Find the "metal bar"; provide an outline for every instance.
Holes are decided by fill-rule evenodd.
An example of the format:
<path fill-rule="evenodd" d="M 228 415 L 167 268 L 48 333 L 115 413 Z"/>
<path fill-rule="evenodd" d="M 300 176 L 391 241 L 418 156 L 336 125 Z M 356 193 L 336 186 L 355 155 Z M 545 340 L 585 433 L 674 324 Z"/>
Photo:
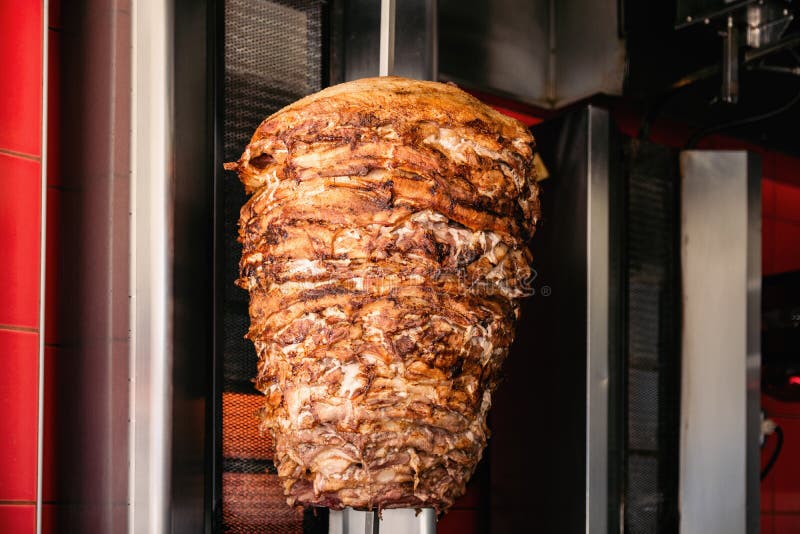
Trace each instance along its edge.
<path fill-rule="evenodd" d="M 395 44 L 395 30 L 396 8 L 395 0 L 381 0 L 380 29 L 380 37 L 379 76 L 386 76 L 392 75 L 394 70 Z"/>
<path fill-rule="evenodd" d="M 726 29 L 723 35 L 722 81 L 721 97 L 724 102 L 731 103 L 737 103 L 739 95 L 739 65 L 738 52 L 739 48 L 738 39 L 738 30 L 735 24 L 732 16 L 728 16 L 727 21 Z"/>
<path fill-rule="evenodd" d="M 609 317 L 610 252 L 609 167 L 609 142 L 610 128 L 608 111 L 590 106 L 589 111 L 587 154 L 587 263 L 586 279 L 587 289 L 587 308 L 586 434 L 586 534 L 606 533 L 608 489 L 608 449 Z"/>
<path fill-rule="evenodd" d="M 172 393 L 171 386 L 172 363 L 171 336 L 171 239 L 172 218 L 170 205 L 172 137 L 172 70 L 171 1 L 159 1 L 132 3 L 132 37 L 131 192 L 131 328 L 130 443 L 129 532 L 133 534 L 164 534 L 169 531 L 169 507 L 171 491 L 170 469 Z"/>
<path fill-rule="evenodd" d="M 752 170 L 747 152 L 686 151 L 681 154 L 681 247 L 683 307 L 680 478 L 680 531 L 713 534 L 753 533 L 758 526 L 758 442 L 756 438 L 758 398 L 760 275 L 760 259 L 758 178 Z"/>

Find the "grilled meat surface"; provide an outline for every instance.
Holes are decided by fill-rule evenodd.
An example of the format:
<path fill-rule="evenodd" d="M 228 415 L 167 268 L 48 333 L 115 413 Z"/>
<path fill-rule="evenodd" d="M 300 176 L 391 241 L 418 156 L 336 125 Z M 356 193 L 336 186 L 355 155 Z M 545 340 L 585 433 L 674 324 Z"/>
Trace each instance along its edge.
<path fill-rule="evenodd" d="M 243 246 L 238 284 L 249 291 L 251 324 L 247 337 L 253 342 L 260 358 L 255 386 L 266 395 L 261 415 L 262 428 L 272 433 L 276 448 L 275 462 L 290 505 L 372 508 L 431 507 L 444 511 L 463 493 L 487 442 L 486 418 L 502 364 L 512 342 L 513 328 L 531 271 L 527 242 L 533 233 L 538 214 L 538 189 L 533 177 L 532 136 L 521 123 L 496 112 L 452 85 L 382 76 L 345 83 L 304 98 L 267 118 L 258 128 L 238 162 L 230 164 L 252 196 L 240 211 L 240 240 Z"/>

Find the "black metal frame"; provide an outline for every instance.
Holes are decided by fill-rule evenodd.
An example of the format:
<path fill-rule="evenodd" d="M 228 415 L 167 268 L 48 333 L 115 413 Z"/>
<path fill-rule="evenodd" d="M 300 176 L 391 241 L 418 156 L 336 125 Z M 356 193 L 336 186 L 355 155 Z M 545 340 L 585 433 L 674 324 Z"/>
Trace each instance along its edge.
<path fill-rule="evenodd" d="M 211 329 L 213 333 L 213 353 L 209 360 L 210 380 L 209 389 L 210 400 L 206 414 L 208 454 L 206 458 L 205 483 L 207 489 L 205 503 L 206 516 L 205 529 L 206 534 L 222 532 L 222 475 L 223 471 L 222 428 L 223 361 L 225 337 L 223 320 L 224 293 L 233 282 L 225 278 L 226 273 L 222 253 L 226 222 L 223 215 L 222 202 L 222 182 L 233 178 L 223 170 L 224 157 L 224 134 L 223 125 L 225 94 L 225 0 L 205 0 L 207 19 L 206 33 L 208 78 L 211 86 L 209 102 L 212 109 L 213 125 L 213 162 L 209 163 L 213 176 L 212 200 L 213 258 L 213 322 Z M 321 57 L 321 77 L 323 86 L 340 81 L 337 77 L 337 58 L 341 52 L 340 40 L 341 36 L 340 18 L 343 2 L 339 0 L 323 0 Z M 304 532 L 327 532 L 327 525 L 322 514 L 307 511 L 304 517 Z M 292 4 L 283 0 L 278 3 Z"/>

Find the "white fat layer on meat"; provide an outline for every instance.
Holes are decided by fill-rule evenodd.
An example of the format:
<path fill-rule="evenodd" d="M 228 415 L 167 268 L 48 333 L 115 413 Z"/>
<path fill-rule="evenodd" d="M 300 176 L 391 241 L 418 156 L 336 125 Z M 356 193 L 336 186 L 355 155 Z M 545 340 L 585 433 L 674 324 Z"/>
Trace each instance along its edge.
<path fill-rule="evenodd" d="M 365 383 L 361 376 L 361 366 L 357 363 L 354 363 L 341 366 L 342 376 L 339 393 L 341 396 L 348 397 L 363 387 Z"/>
<path fill-rule="evenodd" d="M 496 151 L 487 147 L 473 139 L 464 137 L 454 130 L 446 128 L 440 128 L 437 132 L 423 139 L 423 142 L 437 147 L 446 151 L 452 160 L 461 163 L 468 162 L 467 154 L 471 151 L 480 156 L 496 161 L 504 162 L 507 164 L 514 161 L 514 156 L 507 150 Z M 518 187 L 523 183 L 520 180 Z"/>
<path fill-rule="evenodd" d="M 288 260 L 285 265 L 285 274 L 302 274 L 312 276 L 325 273 L 327 269 L 321 265 L 320 261 L 304 259 Z"/>
<path fill-rule="evenodd" d="M 347 314 L 338 306 L 332 306 L 325 309 L 322 313 L 323 316 L 327 318 L 345 320 L 347 319 Z"/>

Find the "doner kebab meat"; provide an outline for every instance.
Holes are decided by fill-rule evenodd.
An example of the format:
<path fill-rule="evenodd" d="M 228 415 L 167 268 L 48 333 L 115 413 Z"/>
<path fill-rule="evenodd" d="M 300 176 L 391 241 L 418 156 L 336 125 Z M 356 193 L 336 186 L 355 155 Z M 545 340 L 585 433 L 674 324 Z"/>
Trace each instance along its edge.
<path fill-rule="evenodd" d="M 256 386 L 266 396 L 261 414 L 262 428 L 274 436 L 276 465 L 289 505 L 360 508 L 432 507 L 443 512 L 463 493 L 488 440 L 487 416 L 519 312 L 519 299 L 526 294 L 531 258 L 526 244 L 534 231 L 538 213 L 538 190 L 533 174 L 532 136 L 520 122 L 499 113 L 452 85 L 383 76 L 340 84 L 299 100 L 262 121 L 238 162 L 225 165 L 236 172 L 251 197 L 241 210 L 239 237 L 243 247 L 238 284 L 249 291 L 251 325 L 247 335 L 259 354 Z"/>

